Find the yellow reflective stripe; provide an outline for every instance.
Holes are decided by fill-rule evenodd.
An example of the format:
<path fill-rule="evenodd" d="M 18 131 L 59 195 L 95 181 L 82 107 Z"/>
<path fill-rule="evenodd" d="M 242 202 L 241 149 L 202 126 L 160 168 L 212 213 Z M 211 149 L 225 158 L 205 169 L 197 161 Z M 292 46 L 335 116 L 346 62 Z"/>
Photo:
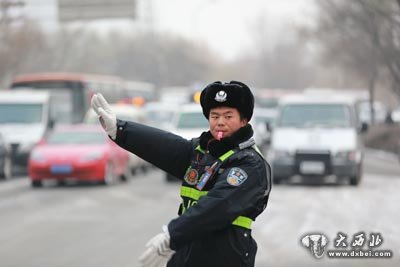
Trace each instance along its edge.
<path fill-rule="evenodd" d="M 251 229 L 251 227 L 253 220 L 250 218 L 242 216 L 238 216 L 232 223 L 234 225 L 239 226 L 247 229 Z"/>
<path fill-rule="evenodd" d="M 194 188 L 187 187 L 182 185 L 181 190 L 181 196 L 190 198 L 190 199 L 198 201 L 201 197 L 208 194 L 208 191 L 200 191 Z M 251 226 L 253 221 L 251 218 L 243 216 L 239 216 L 231 223 L 234 225 L 242 227 L 247 229 L 251 229 Z"/>
<path fill-rule="evenodd" d="M 187 186 L 182 186 L 181 188 L 181 192 L 180 192 L 182 197 L 186 197 L 190 198 L 194 200 L 199 200 L 201 196 L 207 195 L 208 191 L 200 191 L 194 188 L 186 187 Z"/>
<path fill-rule="evenodd" d="M 199 144 L 195 149 L 196 150 L 204 154 L 205 152 L 203 149 L 202 150 Z"/>
<path fill-rule="evenodd" d="M 224 161 L 233 154 L 236 153 L 232 150 L 230 150 L 218 158 L 223 162 Z"/>

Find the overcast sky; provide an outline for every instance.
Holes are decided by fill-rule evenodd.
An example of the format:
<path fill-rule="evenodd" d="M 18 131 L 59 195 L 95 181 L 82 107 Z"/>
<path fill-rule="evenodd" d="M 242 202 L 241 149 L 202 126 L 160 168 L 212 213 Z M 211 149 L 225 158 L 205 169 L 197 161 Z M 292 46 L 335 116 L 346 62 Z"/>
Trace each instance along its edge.
<path fill-rule="evenodd" d="M 138 17 L 134 22 L 118 21 L 108 22 L 102 21 L 95 23 L 101 28 L 130 28 L 134 27 L 143 29 L 149 27 L 158 31 L 177 33 L 197 42 L 205 43 L 223 56 L 228 59 L 247 49 L 251 49 L 251 40 L 255 33 L 254 28 L 261 19 L 273 39 L 282 37 L 281 27 L 283 25 L 294 25 L 310 21 L 310 16 L 313 12 L 313 0 L 138 0 Z M 25 10 L 28 15 L 37 19 L 49 29 L 57 28 L 57 15 L 56 0 L 26 0 L 27 4 Z"/>
<path fill-rule="evenodd" d="M 313 0 L 193 0 L 189 1 L 181 0 L 155 0 L 154 3 L 158 20 L 158 28 L 180 33 L 194 40 L 206 41 L 215 49 L 220 52 L 225 56 L 230 57 L 238 53 L 244 49 L 250 48 L 250 40 L 255 33 L 254 28 L 260 19 L 268 26 L 271 35 L 274 36 L 273 29 L 280 30 L 282 25 L 296 25 L 307 20 L 313 6 Z"/>

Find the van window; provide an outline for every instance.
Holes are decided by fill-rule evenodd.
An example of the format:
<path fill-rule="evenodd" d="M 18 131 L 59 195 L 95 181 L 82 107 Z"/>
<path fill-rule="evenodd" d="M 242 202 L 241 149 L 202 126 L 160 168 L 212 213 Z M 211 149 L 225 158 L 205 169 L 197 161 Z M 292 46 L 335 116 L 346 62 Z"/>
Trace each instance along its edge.
<path fill-rule="evenodd" d="M 40 123 L 42 120 L 42 116 L 43 104 L 20 104 L 12 103 L 8 104 L 2 103 L 0 106 L 0 123 Z"/>
<path fill-rule="evenodd" d="M 351 119 L 349 107 L 345 105 L 337 104 L 289 104 L 282 107 L 280 119 L 277 124 L 282 127 L 317 127 L 315 126 L 324 127 L 351 127 L 352 122 Z"/>

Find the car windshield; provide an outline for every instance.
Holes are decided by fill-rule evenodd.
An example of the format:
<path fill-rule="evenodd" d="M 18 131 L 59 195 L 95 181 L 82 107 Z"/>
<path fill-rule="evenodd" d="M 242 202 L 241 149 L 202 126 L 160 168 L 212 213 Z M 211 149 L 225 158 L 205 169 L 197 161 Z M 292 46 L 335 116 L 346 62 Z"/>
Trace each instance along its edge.
<path fill-rule="evenodd" d="M 306 128 L 311 127 L 351 127 L 350 109 L 345 105 L 339 104 L 288 104 L 283 107 L 281 113 L 280 119 L 278 125 L 282 127 L 302 127 Z"/>
<path fill-rule="evenodd" d="M 206 129 L 210 126 L 209 125 L 207 120 L 201 112 L 188 112 L 184 113 L 181 113 L 178 120 L 177 124 L 177 128 L 184 129 L 198 128 L 202 128 Z"/>
<path fill-rule="evenodd" d="M 48 142 L 50 144 L 101 144 L 105 143 L 106 139 L 106 138 L 105 134 L 100 132 L 80 131 L 67 131 L 63 132 L 62 131 L 58 132 L 55 132 L 49 137 Z"/>
<path fill-rule="evenodd" d="M 33 123 L 40 123 L 42 120 L 42 116 L 43 104 L 20 104 L 12 103 L 8 104 L 2 103 L 0 106 L 0 123 L 26 123 L 24 124 Z"/>

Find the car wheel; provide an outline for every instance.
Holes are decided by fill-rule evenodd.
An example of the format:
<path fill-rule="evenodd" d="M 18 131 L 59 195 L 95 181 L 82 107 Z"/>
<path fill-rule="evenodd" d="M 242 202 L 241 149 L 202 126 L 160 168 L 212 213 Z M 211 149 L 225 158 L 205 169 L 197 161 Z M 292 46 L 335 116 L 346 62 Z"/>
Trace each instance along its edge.
<path fill-rule="evenodd" d="M 359 184 L 359 180 L 357 176 L 353 177 L 350 177 L 350 185 L 358 185 Z"/>
<path fill-rule="evenodd" d="M 351 177 L 350 176 L 349 183 L 350 181 L 350 185 L 354 185 L 354 186 L 358 185 L 361 180 L 362 174 L 362 164 L 360 164 L 359 168 L 358 166 L 358 171 L 356 175 Z"/>
<path fill-rule="evenodd" d="M 133 176 L 137 173 L 137 169 L 139 169 L 135 167 L 131 167 L 130 170 L 132 176 Z"/>
<path fill-rule="evenodd" d="M 359 173 L 358 175 L 350 177 L 350 185 L 357 186 L 359 183 L 361 179 L 361 175 Z"/>
<path fill-rule="evenodd" d="M 12 161 L 10 157 L 8 156 L 6 156 L 4 160 L 4 167 L 2 171 L 1 173 L 0 171 L 0 178 L 6 179 L 11 179 L 12 175 Z"/>
<path fill-rule="evenodd" d="M 121 181 L 125 181 L 123 182 L 127 181 L 132 178 L 132 174 L 131 169 L 129 165 L 127 165 L 124 172 L 120 177 Z"/>
<path fill-rule="evenodd" d="M 35 188 L 38 188 L 43 186 L 42 181 L 40 180 L 35 180 L 31 181 L 31 186 Z"/>

